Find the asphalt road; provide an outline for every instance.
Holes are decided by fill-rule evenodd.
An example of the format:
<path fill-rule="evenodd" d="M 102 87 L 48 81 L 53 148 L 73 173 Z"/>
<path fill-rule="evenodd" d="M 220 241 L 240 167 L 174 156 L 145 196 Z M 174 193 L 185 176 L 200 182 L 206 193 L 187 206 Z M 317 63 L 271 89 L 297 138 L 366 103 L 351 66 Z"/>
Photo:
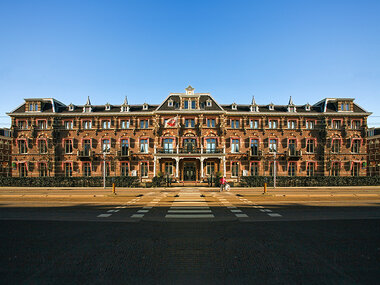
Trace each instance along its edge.
<path fill-rule="evenodd" d="M 197 191 L 179 191 L 96 199 L 80 198 L 2 198 L 0 202 L 0 284 L 7 284 L 257 284 L 377 284 L 380 277 L 380 208 L 378 198 L 362 197 L 308 197 L 277 198 L 221 193 L 201 193 Z"/>

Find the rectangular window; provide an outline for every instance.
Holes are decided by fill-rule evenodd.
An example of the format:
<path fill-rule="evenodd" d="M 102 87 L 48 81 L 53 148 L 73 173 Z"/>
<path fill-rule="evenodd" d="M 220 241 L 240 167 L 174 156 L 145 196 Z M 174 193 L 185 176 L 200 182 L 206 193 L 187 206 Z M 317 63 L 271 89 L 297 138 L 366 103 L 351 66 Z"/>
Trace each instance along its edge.
<path fill-rule="evenodd" d="M 37 127 L 40 129 L 46 129 L 46 127 L 47 125 L 45 120 L 38 120 L 37 123 Z"/>
<path fill-rule="evenodd" d="M 297 121 L 295 120 L 289 120 L 288 123 L 288 129 L 296 129 L 297 125 Z"/>
<path fill-rule="evenodd" d="M 184 109 L 189 109 L 189 102 L 190 101 L 186 100 L 184 102 Z"/>
<path fill-rule="evenodd" d="M 110 129 L 111 127 L 111 121 L 109 120 L 103 120 L 102 123 L 102 129 Z"/>
<path fill-rule="evenodd" d="M 360 130 L 361 125 L 361 121 L 359 120 L 353 120 L 351 124 L 351 128 L 354 129 L 358 130 L 359 128 Z"/>
<path fill-rule="evenodd" d="M 215 163 L 213 162 L 207 162 L 206 165 L 206 175 L 212 176 L 210 175 L 213 175 L 214 177 L 215 173 Z"/>
<path fill-rule="evenodd" d="M 25 162 L 23 163 L 19 163 L 19 173 L 20 177 L 26 177 L 28 176 L 28 172 L 26 163 Z"/>
<path fill-rule="evenodd" d="M 196 109 L 196 102 L 197 101 L 193 100 L 191 102 L 191 109 Z"/>
<path fill-rule="evenodd" d="M 361 140 L 359 139 L 355 139 L 352 141 L 351 152 L 354 153 L 358 153 L 360 152 L 360 148 Z"/>
<path fill-rule="evenodd" d="M 19 153 L 22 154 L 26 154 L 27 152 L 27 145 L 26 140 L 20 140 L 18 141 Z"/>
<path fill-rule="evenodd" d="M 122 156 L 127 156 L 128 154 L 129 147 L 129 143 L 128 139 L 122 139 L 121 142 L 121 152 Z"/>
<path fill-rule="evenodd" d="M 272 129 L 277 129 L 278 127 L 278 120 L 269 120 L 269 128 Z"/>
<path fill-rule="evenodd" d="M 313 139 L 307 139 L 306 148 L 306 152 L 309 153 L 314 153 L 315 149 L 315 140 Z"/>
<path fill-rule="evenodd" d="M 231 120 L 231 128 L 235 128 L 236 129 L 240 127 L 240 121 L 238 120 Z"/>
<path fill-rule="evenodd" d="M 38 145 L 39 153 L 42 154 L 46 154 L 47 152 L 47 144 L 46 140 L 44 140 L 40 139 L 39 141 L 38 139 Z"/>
<path fill-rule="evenodd" d="M 289 162 L 288 167 L 288 176 L 295 176 L 296 174 L 296 163 L 294 162 Z"/>
<path fill-rule="evenodd" d="M 360 164 L 360 162 L 354 162 L 352 163 L 351 176 L 359 176 Z"/>
<path fill-rule="evenodd" d="M 27 129 L 27 121 L 21 120 L 23 121 L 18 121 L 18 128 L 22 130 L 23 130 Z"/>
<path fill-rule="evenodd" d="M 216 139 L 206 139 L 206 153 L 215 153 L 216 151 Z"/>
<path fill-rule="evenodd" d="M 65 176 L 68 177 L 72 177 L 72 173 L 73 169 L 72 168 L 72 164 L 70 163 L 64 163 L 64 168 Z"/>
<path fill-rule="evenodd" d="M 288 141 L 288 145 L 289 155 L 293 156 L 297 154 L 296 147 L 296 139 L 289 139 Z"/>
<path fill-rule="evenodd" d="M 277 139 L 270 139 L 269 142 L 269 152 L 277 152 Z"/>
<path fill-rule="evenodd" d="M 173 141 L 175 141 L 171 138 L 166 138 L 168 139 L 163 139 L 163 147 L 164 153 L 173 153 Z"/>
<path fill-rule="evenodd" d="M 193 119 L 185 119 L 185 127 L 194 127 L 195 125 L 195 120 Z"/>
<path fill-rule="evenodd" d="M 92 122 L 91 120 L 87 120 L 82 122 L 83 128 L 84 129 L 91 129 L 92 127 Z"/>
<path fill-rule="evenodd" d="M 83 165 L 83 176 L 87 177 L 91 177 L 91 164 L 88 162 L 84 162 Z"/>
<path fill-rule="evenodd" d="M 335 129 L 340 129 L 341 127 L 341 121 L 339 120 L 332 120 L 332 128 Z"/>
<path fill-rule="evenodd" d="M 335 153 L 339 153 L 340 151 L 340 147 L 341 143 L 340 139 L 333 139 L 332 146 L 332 152 Z"/>
<path fill-rule="evenodd" d="M 308 162 L 307 165 L 307 176 L 314 176 L 315 174 L 315 163 L 313 162 Z"/>
<path fill-rule="evenodd" d="M 130 123 L 129 120 L 123 120 L 120 122 L 121 128 L 122 129 L 128 129 L 130 127 Z"/>
<path fill-rule="evenodd" d="M 110 141 L 109 139 L 103 139 L 102 142 L 102 152 L 105 153 L 109 153 L 110 151 L 110 146 L 111 148 Z"/>
<path fill-rule="evenodd" d="M 90 156 L 91 152 L 91 140 L 89 139 L 84 139 L 83 142 L 83 155 L 86 156 Z"/>
<path fill-rule="evenodd" d="M 215 119 L 207 119 L 207 127 L 209 127 L 210 129 L 210 127 L 214 128 L 215 126 Z"/>
<path fill-rule="evenodd" d="M 306 129 L 314 129 L 315 127 L 315 121 L 307 120 L 306 123 Z"/>
<path fill-rule="evenodd" d="M 140 152 L 143 153 L 148 153 L 148 139 L 140 139 Z"/>
<path fill-rule="evenodd" d="M 48 176 L 48 171 L 46 163 L 39 163 L 39 175 L 40 177 L 44 177 Z"/>
<path fill-rule="evenodd" d="M 348 103 L 346 103 L 346 111 L 350 111 L 350 104 Z"/>
<path fill-rule="evenodd" d="M 239 153 L 239 148 L 240 146 L 239 139 L 231 139 L 231 153 Z"/>
<path fill-rule="evenodd" d="M 250 120 L 250 128 L 257 129 L 259 128 L 259 120 Z"/>
<path fill-rule="evenodd" d="M 149 120 L 140 120 L 140 128 L 143 129 L 147 129 L 149 126 Z"/>
<path fill-rule="evenodd" d="M 169 175 L 169 176 L 173 175 L 173 162 L 165 162 L 165 175 Z"/>
<path fill-rule="evenodd" d="M 332 165 L 332 176 L 339 176 L 340 174 L 340 163 L 338 162 L 333 162 Z"/>
<path fill-rule="evenodd" d="M 144 178 L 148 177 L 148 163 L 146 162 L 142 162 L 140 166 L 141 168 L 141 177 L 145 177 Z"/>
<path fill-rule="evenodd" d="M 231 176 L 234 177 L 238 177 L 239 175 L 239 166 L 238 162 L 232 162 Z"/>
<path fill-rule="evenodd" d="M 129 166 L 127 162 L 121 162 L 121 166 L 120 164 L 121 170 L 121 176 L 128 176 L 129 174 L 129 169 L 128 165 Z"/>
<path fill-rule="evenodd" d="M 73 129 L 73 121 L 64 121 L 64 128 L 67 129 Z"/>
<path fill-rule="evenodd" d="M 252 162 L 251 164 L 250 175 L 253 176 L 258 176 L 259 174 L 259 163 L 257 162 Z"/>
<path fill-rule="evenodd" d="M 73 151 L 73 144 L 71 139 L 66 139 L 68 140 L 64 140 L 64 145 L 65 153 L 67 154 L 71 154 Z"/>
<path fill-rule="evenodd" d="M 259 145 L 259 140 L 257 139 L 251 139 L 250 141 L 251 155 L 258 155 Z"/>

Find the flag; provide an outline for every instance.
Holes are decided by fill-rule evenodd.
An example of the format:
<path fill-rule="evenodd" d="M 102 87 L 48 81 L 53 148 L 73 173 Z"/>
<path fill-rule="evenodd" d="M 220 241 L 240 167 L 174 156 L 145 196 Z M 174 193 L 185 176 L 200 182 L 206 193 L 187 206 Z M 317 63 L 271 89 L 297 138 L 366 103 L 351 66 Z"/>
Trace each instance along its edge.
<path fill-rule="evenodd" d="M 165 128 L 170 127 L 175 127 L 177 123 L 177 117 L 175 117 L 168 119 L 165 123 Z"/>

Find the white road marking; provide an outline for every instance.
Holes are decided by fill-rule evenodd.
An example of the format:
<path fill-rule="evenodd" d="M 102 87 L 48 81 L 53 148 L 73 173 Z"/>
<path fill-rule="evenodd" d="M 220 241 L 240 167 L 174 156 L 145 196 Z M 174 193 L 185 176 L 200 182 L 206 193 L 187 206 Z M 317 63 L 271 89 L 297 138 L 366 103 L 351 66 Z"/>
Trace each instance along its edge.
<path fill-rule="evenodd" d="M 241 218 L 248 218 L 248 215 L 244 214 L 235 214 L 236 217 Z"/>
<path fill-rule="evenodd" d="M 138 210 L 137 213 L 145 213 L 149 212 L 149 210 Z"/>
<path fill-rule="evenodd" d="M 282 215 L 275 213 L 268 213 L 269 216 L 274 217 L 282 217 Z"/>
<path fill-rule="evenodd" d="M 111 216 L 113 214 L 101 214 L 96 217 L 102 218 L 105 217 L 103 218 Z"/>
<path fill-rule="evenodd" d="M 182 219 L 193 218 L 213 218 L 216 217 L 212 214 L 195 214 L 197 215 L 191 214 L 168 214 L 164 217 L 167 218 L 178 218 Z"/>
<path fill-rule="evenodd" d="M 141 218 L 145 215 L 143 214 L 134 214 L 130 217 L 133 218 Z"/>
<path fill-rule="evenodd" d="M 195 210 L 185 209 L 183 210 L 168 210 L 168 213 L 212 213 L 212 211 L 210 210 Z"/>

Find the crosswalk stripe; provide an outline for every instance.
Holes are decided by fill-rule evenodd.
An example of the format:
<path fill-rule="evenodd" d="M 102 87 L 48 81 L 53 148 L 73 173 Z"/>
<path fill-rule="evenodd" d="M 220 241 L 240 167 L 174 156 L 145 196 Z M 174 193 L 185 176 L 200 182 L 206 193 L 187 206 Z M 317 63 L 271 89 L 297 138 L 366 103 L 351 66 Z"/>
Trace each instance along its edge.
<path fill-rule="evenodd" d="M 112 215 L 113 214 L 101 214 L 96 217 L 104 218 L 102 217 L 108 217 Z"/>
<path fill-rule="evenodd" d="M 186 209 L 184 210 L 168 210 L 168 213 L 212 213 L 212 211 L 210 210 L 192 210 Z"/>
<path fill-rule="evenodd" d="M 190 218 L 214 218 L 214 215 L 212 214 L 200 214 L 196 215 L 192 214 L 185 215 L 187 214 L 168 214 L 164 217 L 167 218 L 185 218 L 183 219 Z"/>

